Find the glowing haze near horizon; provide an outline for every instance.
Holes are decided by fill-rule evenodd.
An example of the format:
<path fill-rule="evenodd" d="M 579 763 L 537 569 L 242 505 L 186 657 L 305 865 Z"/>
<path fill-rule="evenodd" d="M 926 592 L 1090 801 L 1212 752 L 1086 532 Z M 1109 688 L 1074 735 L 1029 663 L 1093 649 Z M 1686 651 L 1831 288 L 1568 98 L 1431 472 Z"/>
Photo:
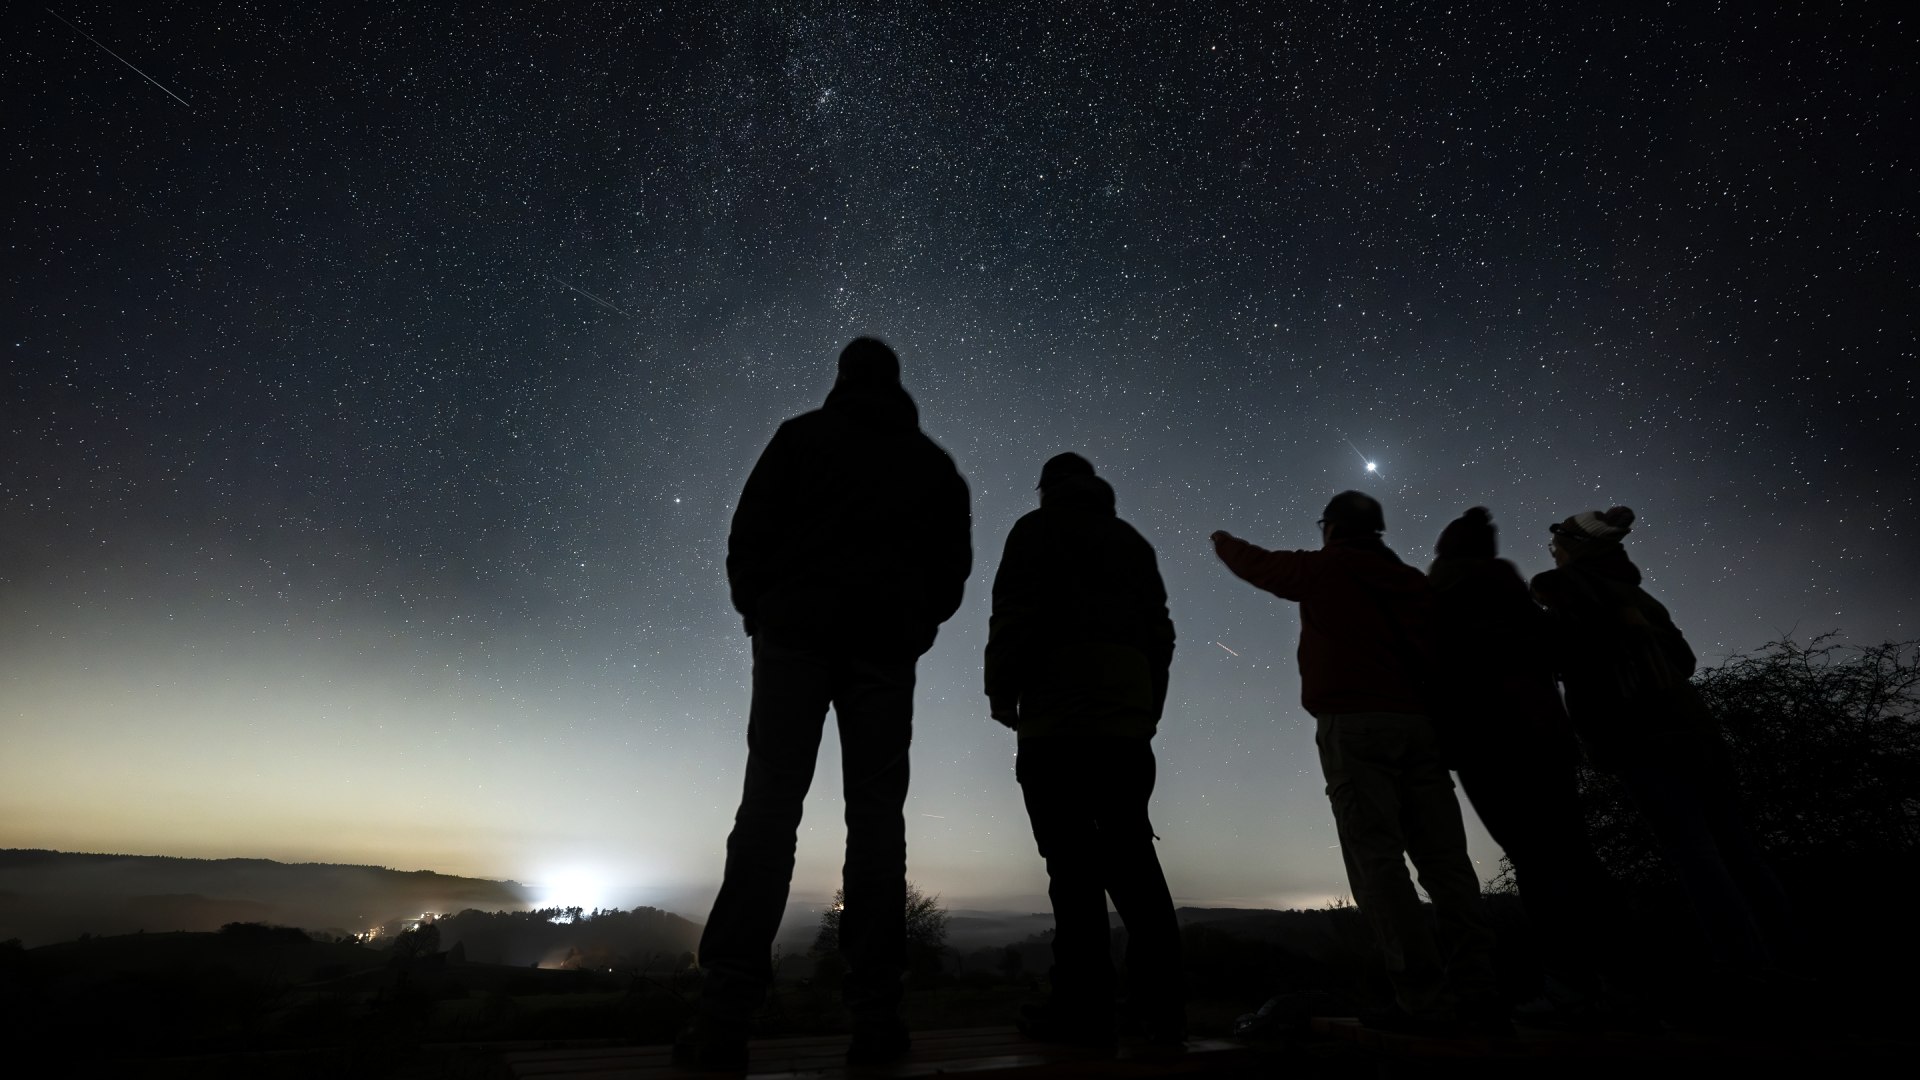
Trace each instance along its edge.
<path fill-rule="evenodd" d="M 0 846 L 372 863 L 535 882 L 555 902 L 660 904 L 704 916 L 743 768 L 748 646 L 727 603 L 721 560 L 733 497 L 776 423 L 821 401 L 839 345 L 865 331 L 896 344 L 928 432 L 952 452 L 973 487 L 977 565 L 964 606 L 921 665 L 910 821 L 911 877 L 959 906 L 1039 907 L 1045 884 L 1012 777 L 1013 740 L 986 719 L 977 679 L 992 568 L 1044 457 L 1071 448 L 1092 458 L 1160 555 L 1180 636 L 1154 813 L 1175 895 L 1188 904 L 1309 905 L 1346 891 L 1293 665 L 1296 614 L 1219 569 L 1203 539 L 1222 526 L 1271 546 L 1304 546 L 1330 493 L 1362 485 L 1386 502 L 1390 544 L 1423 566 L 1446 519 L 1486 503 L 1523 571 L 1544 569 L 1547 522 L 1621 502 L 1640 512 L 1631 549 L 1704 657 L 1837 628 L 1854 641 L 1914 636 L 1916 468 L 1912 27 L 1889 16 L 1579 5 L 1209 6 L 1076 19 L 1073 5 L 1019 5 L 982 15 L 800 2 L 773 11 L 469 6 L 429 16 L 394 7 L 77 5 L 60 11 L 102 46 L 31 6 L 6 13 L 9 189 L 0 552 Z M 828 737 L 802 834 L 796 900 L 830 894 L 839 864 L 836 744 Z"/>

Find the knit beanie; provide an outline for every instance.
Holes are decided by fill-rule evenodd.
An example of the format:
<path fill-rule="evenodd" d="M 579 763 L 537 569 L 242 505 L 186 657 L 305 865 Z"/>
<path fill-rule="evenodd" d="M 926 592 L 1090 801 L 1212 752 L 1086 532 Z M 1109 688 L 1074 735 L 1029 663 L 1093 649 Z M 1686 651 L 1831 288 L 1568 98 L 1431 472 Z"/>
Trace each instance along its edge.
<path fill-rule="evenodd" d="M 1436 542 L 1436 554 L 1443 558 L 1466 559 L 1491 559 L 1497 555 L 1496 528 L 1492 523 L 1490 511 L 1484 507 L 1473 507 L 1447 525 Z"/>
<path fill-rule="evenodd" d="M 1337 532 L 1344 536 L 1351 537 L 1358 533 L 1378 534 L 1384 531 L 1384 516 L 1380 504 L 1371 497 L 1361 492 L 1349 490 L 1341 492 L 1330 501 L 1322 513 L 1322 520 L 1336 527 Z"/>
<path fill-rule="evenodd" d="M 1089 461 L 1076 453 L 1066 452 L 1054 456 L 1045 463 L 1036 487 L 1043 489 L 1066 478 L 1074 476 L 1085 477 L 1095 477 L 1095 470 Z"/>
<path fill-rule="evenodd" d="M 1605 511 L 1589 511 L 1573 515 L 1564 521 L 1550 526 L 1550 531 L 1561 541 L 1575 545 L 1620 544 L 1631 530 L 1635 515 L 1631 508 L 1617 506 Z"/>
<path fill-rule="evenodd" d="M 846 383 L 888 383 L 897 385 L 900 381 L 900 365 L 897 355 L 885 342 L 873 337 L 862 336 L 855 339 L 843 349 L 838 362 L 838 381 Z"/>

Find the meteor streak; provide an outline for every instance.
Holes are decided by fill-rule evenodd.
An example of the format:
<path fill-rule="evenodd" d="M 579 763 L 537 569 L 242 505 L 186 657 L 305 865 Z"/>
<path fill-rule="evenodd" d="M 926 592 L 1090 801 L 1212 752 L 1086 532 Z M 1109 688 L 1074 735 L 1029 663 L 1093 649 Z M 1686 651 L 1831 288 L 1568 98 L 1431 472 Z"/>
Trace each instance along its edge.
<path fill-rule="evenodd" d="M 604 308 L 627 317 L 634 317 L 631 313 L 598 296 L 579 288 L 568 282 L 553 275 L 549 275 L 550 279 L 555 281 Z"/>
<path fill-rule="evenodd" d="M 1367 473 L 1372 474 L 1377 474 L 1378 470 L 1377 463 L 1369 459 L 1365 453 L 1359 449 L 1355 443 L 1350 439 L 1346 439 L 1351 447 L 1362 462 Z"/>
<path fill-rule="evenodd" d="M 192 106 L 177 94 L 113 51 L 70 21 L 47 7 L 48 13 L 80 34 L 103 51 L 134 71 L 147 81 L 160 89 L 191 110 Z"/>
<path fill-rule="evenodd" d="M 1212 642 L 1217 645 L 1234 657 L 1238 657 L 1240 654 L 1223 643 L 1218 641 Z"/>

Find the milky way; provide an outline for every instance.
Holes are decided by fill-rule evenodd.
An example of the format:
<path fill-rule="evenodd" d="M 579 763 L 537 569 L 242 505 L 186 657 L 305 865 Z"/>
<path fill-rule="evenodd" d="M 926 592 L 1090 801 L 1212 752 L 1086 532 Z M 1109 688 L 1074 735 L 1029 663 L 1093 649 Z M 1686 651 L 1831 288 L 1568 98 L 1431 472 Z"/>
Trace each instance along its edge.
<path fill-rule="evenodd" d="M 978 565 L 965 604 L 921 666 L 910 824 L 912 877 L 955 901 L 1039 905 L 1043 879 L 1013 782 L 1011 737 L 988 719 L 978 683 L 988 580 L 1046 456 L 1076 449 L 1112 479 L 1125 515 L 1158 547 L 1180 636 L 1154 813 L 1174 893 L 1188 903 L 1312 904 L 1346 891 L 1293 668 L 1294 612 L 1223 573 L 1204 540 L 1218 527 L 1272 546 L 1309 546 L 1326 497 L 1362 485 L 1386 502 L 1389 543 L 1421 566 L 1450 516 L 1485 503 L 1523 572 L 1544 569 L 1547 522 L 1622 502 L 1639 512 L 1631 549 L 1704 657 L 1836 628 L 1855 641 L 1915 636 L 1915 194 L 1913 27 L 1870 9 L 1819 15 L 1688 5 L 1190 5 L 1083 16 L 1079 5 L 819 5 L 660 7 L 132 6 L 8 10 L 5 460 L 0 461 L 0 845 L 341 860 L 570 883 L 576 900 L 705 905 L 740 782 L 748 658 L 721 570 L 732 499 L 775 424 L 823 399 L 837 347 L 864 331 L 895 344 L 927 428 L 971 481 Z M 804 826 L 797 897 L 831 891 L 841 834 L 830 739 Z"/>

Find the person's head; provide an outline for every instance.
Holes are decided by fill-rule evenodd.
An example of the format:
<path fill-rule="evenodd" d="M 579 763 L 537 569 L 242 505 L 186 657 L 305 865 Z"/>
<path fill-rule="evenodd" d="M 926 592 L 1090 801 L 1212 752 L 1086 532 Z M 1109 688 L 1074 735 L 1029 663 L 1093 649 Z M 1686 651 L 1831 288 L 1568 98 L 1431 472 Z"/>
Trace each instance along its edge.
<path fill-rule="evenodd" d="M 1324 544 L 1337 540 L 1354 540 L 1378 537 L 1384 530 L 1384 514 L 1378 501 L 1361 492 L 1349 490 L 1334 496 L 1323 511 L 1319 523 Z"/>
<path fill-rule="evenodd" d="M 837 379 L 840 384 L 885 384 L 898 385 L 900 381 L 900 364 L 897 355 L 883 340 L 863 335 L 855 339 L 844 348 L 839 357 Z"/>
<path fill-rule="evenodd" d="M 1089 461 L 1076 453 L 1064 452 L 1049 459 L 1043 466 L 1036 488 L 1044 494 L 1046 490 L 1072 478 L 1092 478 L 1097 474 Z"/>
<path fill-rule="evenodd" d="M 1631 530 L 1635 515 L 1631 508 L 1617 506 L 1605 511 L 1589 511 L 1576 514 L 1560 522 L 1550 525 L 1550 551 L 1557 566 L 1605 552 L 1620 550 L 1624 539 Z"/>
<path fill-rule="evenodd" d="M 1484 507 L 1472 507 L 1446 526 L 1436 542 L 1435 552 L 1442 559 L 1491 559 L 1497 556 L 1497 528 L 1493 525 L 1490 511 Z"/>

